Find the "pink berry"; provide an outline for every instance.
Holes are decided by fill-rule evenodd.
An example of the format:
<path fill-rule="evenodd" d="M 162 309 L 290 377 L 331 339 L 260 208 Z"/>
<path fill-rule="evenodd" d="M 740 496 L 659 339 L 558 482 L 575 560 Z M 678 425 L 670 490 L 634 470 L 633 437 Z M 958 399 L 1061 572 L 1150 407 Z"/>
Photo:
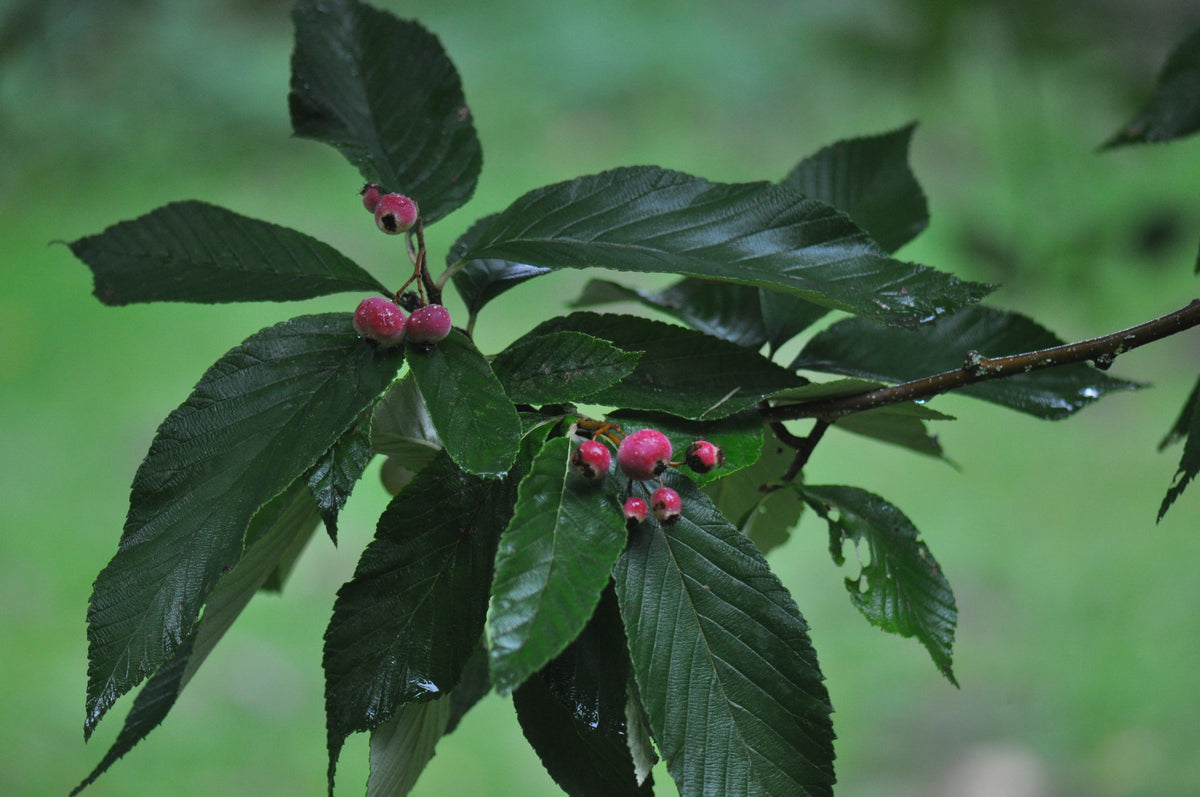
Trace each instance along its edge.
<path fill-rule="evenodd" d="M 672 448 L 666 436 L 654 429 L 643 429 L 626 436 L 621 442 L 618 448 L 618 464 L 622 471 L 631 479 L 640 481 L 656 477 L 666 470 L 671 458 Z"/>
<path fill-rule="evenodd" d="M 407 335 L 410 342 L 416 344 L 432 344 L 440 341 L 447 337 L 451 329 L 451 320 L 449 312 L 442 304 L 430 304 L 415 310 L 410 317 L 407 324 Z"/>
<path fill-rule="evenodd" d="M 681 498 L 676 491 L 668 487 L 660 487 L 652 493 L 650 503 L 652 511 L 662 525 L 672 525 L 680 520 L 682 504 Z"/>
<path fill-rule="evenodd" d="M 381 196 L 378 185 L 373 183 L 368 183 L 360 191 L 364 208 L 369 212 L 374 213 L 379 203 Z"/>
<path fill-rule="evenodd" d="M 405 339 L 406 326 L 404 313 L 397 305 L 385 297 L 373 296 L 365 299 L 358 305 L 353 318 L 354 329 L 362 336 L 377 341 L 381 346 L 388 347 L 397 345 Z"/>
<path fill-rule="evenodd" d="M 598 481 L 604 479 L 611 467 L 611 456 L 608 448 L 604 444 L 594 440 L 586 440 L 573 453 L 571 457 L 571 466 L 583 478 L 590 481 Z"/>
<path fill-rule="evenodd" d="M 691 444 L 685 453 L 685 462 L 687 466 L 697 473 L 708 473 L 724 462 L 724 455 L 719 446 L 704 440 L 697 440 Z"/>
<path fill-rule="evenodd" d="M 416 202 L 409 197 L 396 193 L 389 193 L 380 197 L 374 210 L 375 220 L 379 229 L 388 234 L 399 234 L 412 228 L 415 224 L 419 215 L 419 211 Z"/>
<path fill-rule="evenodd" d="M 647 503 L 644 499 L 637 497 L 629 497 L 624 504 L 624 514 L 627 525 L 631 528 L 645 521 L 649 513 L 649 507 Z"/>

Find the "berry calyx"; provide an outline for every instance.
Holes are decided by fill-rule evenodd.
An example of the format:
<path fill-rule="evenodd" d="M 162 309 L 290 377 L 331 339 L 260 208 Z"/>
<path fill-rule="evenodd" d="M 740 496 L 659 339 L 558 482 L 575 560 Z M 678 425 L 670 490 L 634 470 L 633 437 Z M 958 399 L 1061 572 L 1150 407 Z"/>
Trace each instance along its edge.
<path fill-rule="evenodd" d="M 375 341 L 384 348 L 400 344 L 406 337 L 406 321 L 403 311 L 394 303 L 385 297 L 373 296 L 362 300 L 355 311 L 353 318 L 353 327 L 359 335 Z"/>
<path fill-rule="evenodd" d="M 718 466 L 724 463 L 724 455 L 720 447 L 708 441 L 702 440 L 697 440 L 690 445 L 685 453 L 685 464 L 696 473 L 708 473 Z"/>
<path fill-rule="evenodd" d="M 656 477 L 665 471 L 671 459 L 672 447 L 666 436 L 654 429 L 643 429 L 626 436 L 619 445 L 617 458 L 620 469 L 631 479 L 640 481 Z"/>
<path fill-rule="evenodd" d="M 374 213 L 380 201 L 381 195 L 378 184 L 373 183 L 367 183 L 360 191 L 364 208 L 369 212 Z"/>
<path fill-rule="evenodd" d="M 430 304 L 415 310 L 410 317 L 407 324 L 407 335 L 410 342 L 416 344 L 431 344 L 439 342 L 447 337 L 451 329 L 451 320 L 449 312 L 442 304 Z"/>
<path fill-rule="evenodd" d="M 606 445 L 594 440 L 586 440 L 572 454 L 570 462 L 572 467 L 580 476 L 589 481 L 599 481 L 605 478 L 611 466 L 611 455 Z"/>
<path fill-rule="evenodd" d="M 396 193 L 390 193 L 379 197 L 374 213 L 376 223 L 380 230 L 388 234 L 399 234 L 412 228 L 418 219 L 419 211 L 416 202 L 409 197 Z"/>
<path fill-rule="evenodd" d="M 624 514 L 626 521 L 627 527 L 632 528 L 643 522 L 647 519 L 649 512 L 649 506 L 644 499 L 637 497 L 630 497 L 625 501 L 624 508 Z"/>
<path fill-rule="evenodd" d="M 676 491 L 668 487 L 660 487 L 652 493 L 650 503 L 652 511 L 662 525 L 672 525 L 680 520 L 682 504 L 681 498 Z"/>

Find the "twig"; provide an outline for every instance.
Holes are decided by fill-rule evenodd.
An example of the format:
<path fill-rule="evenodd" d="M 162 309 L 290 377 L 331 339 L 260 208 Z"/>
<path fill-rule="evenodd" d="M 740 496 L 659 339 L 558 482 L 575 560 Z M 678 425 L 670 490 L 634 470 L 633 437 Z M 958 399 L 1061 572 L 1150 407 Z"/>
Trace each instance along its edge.
<path fill-rule="evenodd" d="M 981 356 L 978 352 L 968 352 L 963 367 L 924 378 L 846 396 L 760 409 L 762 419 L 768 423 L 814 417 L 829 422 L 846 415 L 903 402 L 925 399 L 974 383 L 1081 362 L 1091 361 L 1105 371 L 1118 356 L 1130 350 L 1200 325 L 1200 299 L 1196 299 L 1181 309 L 1144 323 L 1106 335 L 1026 353 L 990 358 Z"/>

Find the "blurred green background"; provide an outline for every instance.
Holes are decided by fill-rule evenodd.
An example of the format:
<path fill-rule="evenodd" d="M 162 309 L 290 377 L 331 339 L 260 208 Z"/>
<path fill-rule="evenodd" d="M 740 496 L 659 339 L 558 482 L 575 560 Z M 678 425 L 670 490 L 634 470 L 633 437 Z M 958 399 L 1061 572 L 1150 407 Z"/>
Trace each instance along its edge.
<path fill-rule="evenodd" d="M 938 2 L 921 0 L 590 3 L 420 1 L 380 3 L 435 30 L 459 66 L 485 152 L 484 172 L 472 204 L 431 230 L 430 247 L 441 253 L 470 222 L 535 186 L 623 164 L 653 163 L 723 180 L 779 179 L 800 158 L 839 138 L 876 133 L 919 119 L 911 160 L 929 195 L 933 226 L 901 255 L 969 278 L 1004 282 L 991 303 L 1030 314 L 1069 340 L 1110 331 L 1177 308 L 1197 294 L 1193 270 L 1200 233 L 1200 140 L 1099 154 L 1094 151 L 1143 101 L 1168 50 L 1200 21 L 1200 9 L 1187 2 Z M 402 257 L 358 206 L 359 177 L 332 148 L 291 137 L 285 102 L 291 34 L 287 3 L 263 0 L 7 0 L 0 4 L 0 354 L 0 752 L 0 794 L 64 795 L 97 763 L 119 729 L 127 698 L 85 747 L 81 734 L 86 667 L 85 612 L 92 579 L 116 549 L 132 477 L 160 420 L 184 399 L 206 366 L 253 331 L 294 314 L 353 307 L 350 297 L 281 305 L 101 307 L 86 269 L 60 244 L 176 199 L 197 198 L 315 234 L 390 281 Z M 1193 488 L 1157 526 L 1154 517 L 1180 455 L 1154 451 L 1195 379 L 1200 341 L 1195 331 L 1123 357 L 1113 372 L 1155 388 L 1114 397 L 1066 422 L 1048 423 L 952 396 L 934 404 L 961 419 L 938 430 L 955 468 L 838 434 L 828 436 L 807 469 L 810 482 L 859 484 L 896 502 L 918 526 L 956 589 L 960 614 L 956 664 L 961 691 L 944 682 L 918 644 L 871 629 L 854 610 L 828 555 L 824 523 L 808 517 L 771 560 L 809 620 L 835 707 L 840 795 L 1152 795 L 1200 793 L 1200 536 L 1200 488 Z M 349 576 L 385 499 L 373 467 L 344 514 L 339 548 L 318 535 L 283 595 L 257 599 L 196 677 L 164 725 L 86 792 L 90 795 L 322 794 L 325 766 L 320 640 L 337 586 Z M 416 795 L 558 795 L 518 730 L 508 700 L 490 697 L 440 747 Z M 574 295 L 586 275 L 571 272 L 533 282 L 497 301 L 476 329 L 482 349 L 495 351 Z M 366 775 L 366 736 L 353 738 L 341 757 L 339 794 L 360 794 Z M 660 766 L 659 794 L 675 793 Z"/>

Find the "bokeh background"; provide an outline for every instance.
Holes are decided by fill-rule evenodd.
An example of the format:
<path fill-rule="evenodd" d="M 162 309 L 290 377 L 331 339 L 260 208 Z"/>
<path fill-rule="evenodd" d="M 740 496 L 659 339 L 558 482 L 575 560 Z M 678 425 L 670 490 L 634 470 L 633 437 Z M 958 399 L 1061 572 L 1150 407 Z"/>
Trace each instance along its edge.
<path fill-rule="evenodd" d="M 614 166 L 649 162 L 723 180 L 779 179 L 800 158 L 842 137 L 878 133 L 918 119 L 911 160 L 929 196 L 933 226 L 901 255 L 969 278 L 1002 282 L 991 303 L 1033 315 L 1068 340 L 1107 332 L 1172 310 L 1196 295 L 1195 261 L 1200 232 L 1200 140 L 1098 154 L 1095 148 L 1137 109 L 1170 47 L 1200 22 L 1196 4 L 1161 0 L 959 2 L 920 0 L 597 3 L 380 1 L 437 31 L 460 69 L 486 155 L 482 180 L 470 206 L 431 229 L 430 247 L 442 253 L 469 222 L 533 187 Z M 0 676 L 0 794 L 65 795 L 99 760 L 119 729 L 127 698 L 84 746 L 85 612 L 92 579 L 116 550 L 132 477 L 160 420 L 184 399 L 205 367 L 252 332 L 294 314 L 353 307 L 349 296 L 285 305 L 101 307 L 87 271 L 62 244 L 176 199 L 197 198 L 310 232 L 389 281 L 403 258 L 358 206 L 359 177 L 332 148 L 291 137 L 286 108 L 291 30 L 287 3 L 274 0 L 5 0 L 0 3 Z M 871 629 L 851 606 L 827 552 L 825 525 L 810 516 L 770 558 L 810 622 L 837 714 L 839 794 L 879 797 L 1200 794 L 1200 487 L 1185 495 L 1160 525 L 1153 521 L 1180 454 L 1155 452 L 1196 377 L 1200 339 L 1195 331 L 1120 358 L 1113 372 L 1155 387 L 1111 398 L 1066 422 L 1044 423 L 984 404 L 946 396 L 933 406 L 961 417 L 938 431 L 956 467 L 831 433 L 808 466 L 810 482 L 857 484 L 892 499 L 917 523 L 957 592 L 956 690 L 940 677 L 919 644 Z M 340 547 L 318 534 L 283 595 L 257 599 L 194 679 L 166 723 L 90 789 L 88 795 L 322 794 L 325 781 L 320 641 L 337 586 L 349 576 L 385 499 L 373 467 L 343 514 Z M 558 795 L 521 736 L 508 700 L 489 697 L 440 745 L 416 795 Z M 476 330 L 482 349 L 494 352 L 575 294 L 586 275 L 571 272 L 532 282 L 497 301 Z M 366 736 L 353 738 L 341 757 L 339 794 L 360 794 L 366 775 Z M 675 793 L 660 766 L 659 794 Z"/>

